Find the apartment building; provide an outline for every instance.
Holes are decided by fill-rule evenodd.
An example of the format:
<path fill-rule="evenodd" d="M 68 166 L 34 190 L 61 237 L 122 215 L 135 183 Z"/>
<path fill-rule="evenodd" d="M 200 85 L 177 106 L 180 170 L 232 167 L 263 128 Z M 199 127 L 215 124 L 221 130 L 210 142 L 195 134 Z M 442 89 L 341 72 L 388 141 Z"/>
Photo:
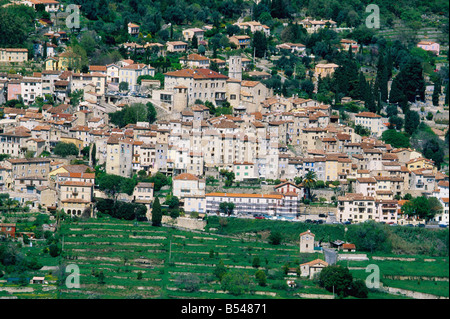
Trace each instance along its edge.
<path fill-rule="evenodd" d="M 5 160 L 5 167 L 10 169 L 11 178 L 14 179 L 21 177 L 30 176 L 36 176 L 43 177 L 47 178 L 50 171 L 50 162 L 53 160 L 46 158 L 28 158 L 30 159 L 22 158 L 10 158 Z"/>
<path fill-rule="evenodd" d="M 58 182 L 59 204 L 59 208 L 64 210 L 64 212 L 72 216 L 80 216 L 85 213 L 89 214 L 89 216 L 92 216 L 92 204 L 93 191 L 94 183 L 81 181 L 76 181 L 69 180 L 65 181 Z"/>
<path fill-rule="evenodd" d="M 206 212 L 210 214 L 215 214 L 220 212 L 220 203 L 226 202 L 234 204 L 233 214 L 249 214 L 251 215 L 264 213 L 271 216 L 281 215 L 283 210 L 281 209 L 284 205 L 284 195 L 280 194 L 275 194 L 271 195 L 267 194 L 250 194 L 228 193 L 209 193 L 205 195 L 206 199 Z"/>
<path fill-rule="evenodd" d="M 39 76 L 39 78 L 31 77 L 23 77 L 21 81 L 21 94 L 24 104 L 29 105 L 34 103 L 37 97 L 41 97 L 43 96 L 42 91 L 42 80 Z"/>
<path fill-rule="evenodd" d="M 95 88 L 94 92 L 99 95 L 104 95 L 106 92 L 107 85 L 106 81 L 107 75 L 99 72 L 94 72 L 90 73 L 76 73 L 72 74 L 71 83 L 71 91 L 82 90 L 86 90 L 85 86 L 91 85 Z"/>
<path fill-rule="evenodd" d="M 106 148 L 106 170 L 107 174 L 112 174 L 121 176 L 126 177 L 131 177 L 132 171 L 133 145 L 133 139 L 127 138 L 122 138 L 118 136 L 113 135 L 108 138 Z"/>
<path fill-rule="evenodd" d="M 32 137 L 31 131 L 23 127 L 16 127 L 12 129 L 0 134 L 0 154 L 6 154 L 12 157 L 19 157 L 25 153 L 26 140 Z"/>
<path fill-rule="evenodd" d="M 339 196 L 338 200 L 337 221 L 342 222 L 349 221 L 353 223 L 359 223 L 371 220 L 378 222 L 393 223 L 397 223 L 398 201 L 394 200 L 377 200 L 371 196 L 367 196 L 357 193 L 349 193 L 344 196 Z"/>
<path fill-rule="evenodd" d="M 259 176 L 257 172 L 257 168 L 254 163 L 250 162 L 234 162 L 233 165 L 233 171 L 235 175 L 235 180 L 238 181 L 243 181 L 249 179 L 255 179 L 259 178 Z"/>
<path fill-rule="evenodd" d="M 355 125 L 360 125 L 370 130 L 372 134 L 373 134 L 378 137 L 381 136 L 384 131 L 388 129 L 387 125 L 385 125 L 386 120 L 384 119 L 379 115 L 372 112 L 361 112 L 355 115 Z"/>
<path fill-rule="evenodd" d="M 134 64 L 127 65 L 120 68 L 119 75 L 119 83 L 124 82 L 128 83 L 130 91 L 134 92 L 139 90 L 140 85 L 138 85 L 138 80 L 139 76 L 145 75 L 154 76 L 155 74 L 155 69 L 149 65 L 137 63 L 132 63 Z"/>
<path fill-rule="evenodd" d="M 207 69 L 200 68 L 198 69 L 186 69 L 175 71 L 165 73 L 165 77 L 164 84 L 165 90 L 174 91 L 177 87 L 181 86 L 187 89 L 186 103 L 185 107 L 189 105 L 193 105 L 197 99 L 204 101 L 209 101 L 215 104 L 220 103 L 226 100 L 227 89 L 226 82 L 228 77 L 217 72 Z"/>

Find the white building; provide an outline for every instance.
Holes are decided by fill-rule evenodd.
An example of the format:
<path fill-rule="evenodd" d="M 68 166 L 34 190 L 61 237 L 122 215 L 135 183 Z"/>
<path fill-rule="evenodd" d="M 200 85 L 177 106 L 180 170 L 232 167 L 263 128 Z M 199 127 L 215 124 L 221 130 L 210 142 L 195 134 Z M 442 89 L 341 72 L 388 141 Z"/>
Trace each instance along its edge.
<path fill-rule="evenodd" d="M 190 197 L 195 196 L 200 196 L 205 195 L 205 180 L 199 178 L 192 174 L 188 173 L 183 173 L 178 175 L 173 178 L 173 195 L 181 199 L 188 195 Z"/>
<path fill-rule="evenodd" d="M 138 91 L 139 87 L 138 82 L 138 77 L 143 75 L 147 75 L 154 76 L 155 74 L 155 69 L 149 65 L 141 64 L 129 64 L 131 65 L 124 66 L 120 68 L 119 79 L 119 83 L 124 82 L 128 83 L 130 91 Z"/>
<path fill-rule="evenodd" d="M 370 129 L 371 133 L 377 136 L 381 136 L 384 131 L 388 129 L 387 125 L 385 125 L 385 122 L 383 118 L 379 115 L 372 112 L 362 112 L 356 115 L 355 116 L 355 125 L 360 125 L 368 129 Z"/>
<path fill-rule="evenodd" d="M 22 96 L 24 103 L 24 104 L 28 105 L 33 104 L 37 96 L 38 97 L 42 97 L 42 85 L 41 78 L 25 77 L 21 79 L 21 88 Z"/>

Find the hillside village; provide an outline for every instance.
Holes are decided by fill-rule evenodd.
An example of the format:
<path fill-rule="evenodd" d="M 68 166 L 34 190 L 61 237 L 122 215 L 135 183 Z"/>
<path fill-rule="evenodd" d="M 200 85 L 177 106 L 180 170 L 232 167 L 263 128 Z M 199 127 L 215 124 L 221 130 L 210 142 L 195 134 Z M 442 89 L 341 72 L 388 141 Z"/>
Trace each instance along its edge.
<path fill-rule="evenodd" d="M 396 295 L 397 286 L 404 298 L 448 298 L 448 270 L 443 270 L 448 263 L 449 190 L 449 72 L 448 13 L 441 13 L 439 3 L 399 12 L 381 2 L 381 29 L 368 26 L 362 3 L 284 0 L 120 1 L 0 0 L 0 279 L 0 298 L 55 298 L 125 297 L 123 290 L 134 293 L 125 298 L 214 298 L 261 295 L 276 298 L 376 298 Z M 63 263 L 73 260 L 83 269 L 83 290 L 74 291 L 58 282 Z M 360 273 L 371 262 L 382 267 L 382 288 L 370 289 Z M 324 278 L 334 271 L 346 273 L 347 288 L 326 285 Z M 246 288 L 231 282 L 238 273 Z M 391 257 L 398 254 L 413 255 L 408 258 Z"/>
<path fill-rule="evenodd" d="M 413 197 L 436 197 L 443 208 L 429 221 L 448 225 L 449 171 L 412 147 L 395 147 L 382 140 L 383 133 L 392 128 L 385 111 L 370 112 L 363 101 L 344 96 L 340 103 L 358 105 L 346 120 L 332 103 L 296 93 L 291 96 L 278 92 L 264 81 L 278 72 L 269 73 L 254 67 L 267 60 L 246 53 L 257 31 L 269 38 L 271 29 L 258 21 L 238 22 L 232 25 L 246 34 L 229 36 L 228 43 L 239 50 L 223 60 L 211 57 L 210 51 L 200 52 L 198 44 L 208 47 L 207 33 L 211 26 L 182 29 L 182 39 L 161 43 L 147 42 L 142 44 L 139 25 L 129 22 L 128 27 L 129 41 L 120 45 L 127 56 L 110 64 L 81 66 L 80 57 L 68 44 L 74 35 L 51 21 L 42 25 L 42 19 L 35 23 L 43 30 L 46 41 L 36 43 L 33 55 L 24 48 L 1 48 L 1 62 L 15 66 L 41 60 L 42 69 L 34 72 L 0 72 L 1 97 L 3 101 L 0 140 L 0 189 L 22 205 L 27 205 L 30 209 L 51 212 L 62 210 L 70 216 L 96 216 L 96 198 L 107 198 L 108 194 L 98 188 L 98 171 L 127 178 L 140 177 L 128 195 L 123 194 L 123 201 L 145 203 L 149 219 L 156 192 L 153 183 L 146 181 L 159 172 L 171 178 L 170 194 L 180 199 L 180 209 L 186 213 L 218 214 L 223 212 L 221 203 L 233 203 L 235 215 L 250 215 L 264 211 L 268 218 L 300 220 L 304 206 L 319 199 L 314 194 L 315 183 L 319 181 L 335 194 L 323 201 L 333 204 L 328 210 L 336 214 L 336 222 L 362 222 L 369 220 L 386 223 L 408 224 L 418 216 L 408 216 L 401 207 Z M 300 43 L 280 43 L 275 54 L 282 55 L 286 52 L 300 58 L 309 57 L 316 64 L 308 72 L 316 93 L 321 79 L 332 77 L 340 65 L 318 59 Z M 162 67 L 134 61 L 132 57 L 150 50 L 161 57 L 179 57 L 180 68 L 160 72 Z M 313 34 L 323 28 L 336 29 L 336 22 L 306 18 L 297 23 Z M 233 172 L 232 183 L 240 192 L 232 190 L 211 191 L 210 182 L 225 180 L 225 172 Z M 47 13 L 62 12 L 63 5 L 56 1 L 22 1 L 27 6 L 43 5 Z M 137 105 L 134 120 L 124 125 L 112 120 L 111 114 L 122 114 L 133 105 Z M 342 39 L 338 48 L 343 54 L 359 51 L 363 45 L 348 39 Z M 65 157 L 54 153 L 60 143 L 76 145 L 76 152 Z M 421 41 L 417 47 L 439 53 L 439 44 Z M 438 106 L 448 117 L 448 107 L 441 94 Z M 442 141 L 448 135 L 448 127 L 443 130 L 432 128 Z M 270 187 L 243 190 L 237 186 L 262 184 Z M 422 105 L 431 110 L 429 100 L 424 100 Z M 157 112 L 150 121 L 148 112 Z M 138 112 L 148 113 L 142 117 Z"/>

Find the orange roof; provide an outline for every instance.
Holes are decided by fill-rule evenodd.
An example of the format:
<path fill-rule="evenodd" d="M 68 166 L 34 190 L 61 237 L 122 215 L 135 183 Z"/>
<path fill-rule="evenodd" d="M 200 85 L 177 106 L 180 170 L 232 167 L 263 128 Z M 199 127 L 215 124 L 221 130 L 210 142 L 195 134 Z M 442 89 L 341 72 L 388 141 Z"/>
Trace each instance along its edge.
<path fill-rule="evenodd" d="M 198 180 L 198 179 L 195 175 L 188 173 L 183 173 L 179 175 L 178 175 L 172 179 L 176 180 Z"/>
<path fill-rule="evenodd" d="M 263 198 L 282 199 L 283 197 L 283 195 L 268 194 L 252 194 L 234 193 L 209 193 L 204 196 L 208 196 L 213 197 L 213 196 L 220 197 L 232 197 L 251 198 Z"/>
<path fill-rule="evenodd" d="M 91 187 L 95 184 L 92 183 L 76 181 L 63 181 L 65 182 L 61 182 L 60 185 L 67 186 L 78 186 L 87 187 Z"/>
<path fill-rule="evenodd" d="M 354 116 L 358 117 L 362 117 L 377 118 L 381 118 L 381 116 L 375 113 L 371 112 L 362 112 Z"/>
<path fill-rule="evenodd" d="M 308 234 L 312 236 L 316 236 L 314 234 L 309 231 L 311 230 L 308 230 L 306 231 L 302 233 L 301 232 L 299 236 L 304 236 L 302 235 Z"/>
<path fill-rule="evenodd" d="M 305 263 L 301 264 L 301 266 L 303 265 L 307 265 L 311 266 L 319 264 L 326 266 L 328 266 L 328 263 L 320 259 L 318 259 Z"/>
<path fill-rule="evenodd" d="M 169 76 L 178 77 L 182 77 L 198 79 L 206 79 L 210 78 L 211 79 L 215 78 L 222 79 L 228 79 L 228 77 L 224 75 L 209 69 L 181 69 L 183 70 L 179 70 L 165 73 L 165 75 Z"/>

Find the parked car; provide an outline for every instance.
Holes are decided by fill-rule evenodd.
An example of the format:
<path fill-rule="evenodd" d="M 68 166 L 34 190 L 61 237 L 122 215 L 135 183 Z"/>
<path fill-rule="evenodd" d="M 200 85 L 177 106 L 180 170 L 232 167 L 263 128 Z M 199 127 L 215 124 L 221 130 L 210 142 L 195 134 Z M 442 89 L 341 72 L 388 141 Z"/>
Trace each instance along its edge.
<path fill-rule="evenodd" d="M 420 223 L 419 222 L 418 227 L 425 227 L 425 224 Z"/>
<path fill-rule="evenodd" d="M 349 221 L 345 221 L 344 224 L 347 225 L 351 224 L 351 222 Z"/>

